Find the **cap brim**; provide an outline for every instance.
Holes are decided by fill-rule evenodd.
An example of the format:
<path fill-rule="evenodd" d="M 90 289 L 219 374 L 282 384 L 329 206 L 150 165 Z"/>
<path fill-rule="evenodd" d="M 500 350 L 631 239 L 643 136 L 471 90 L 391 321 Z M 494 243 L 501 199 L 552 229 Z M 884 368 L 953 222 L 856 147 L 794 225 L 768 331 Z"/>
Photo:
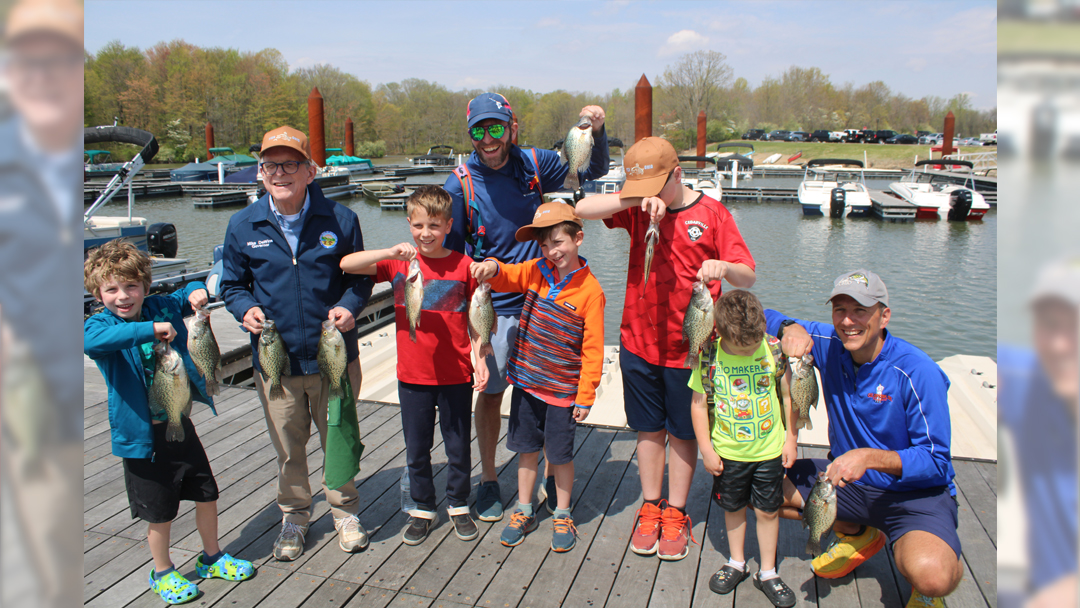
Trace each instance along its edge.
<path fill-rule="evenodd" d="M 883 302 L 862 294 L 853 293 L 842 289 L 838 289 L 833 291 L 829 298 L 827 299 L 827 303 L 831 303 L 832 299 L 839 295 L 845 295 L 852 298 L 863 306 L 869 307 Z M 886 303 L 885 307 L 889 307 Z"/>
<path fill-rule="evenodd" d="M 644 197 L 656 196 L 663 188 L 671 174 L 664 174 L 652 177 L 625 181 L 622 189 L 619 194 L 619 198 Z"/>
<path fill-rule="evenodd" d="M 485 112 L 469 118 L 468 123 L 468 127 L 471 128 L 477 124 L 477 123 L 486 119 L 492 118 L 509 122 L 512 118 L 505 112 Z"/>
<path fill-rule="evenodd" d="M 535 228 L 530 225 L 519 228 L 515 233 L 515 239 L 519 242 L 528 242 L 534 240 L 535 236 Z"/>

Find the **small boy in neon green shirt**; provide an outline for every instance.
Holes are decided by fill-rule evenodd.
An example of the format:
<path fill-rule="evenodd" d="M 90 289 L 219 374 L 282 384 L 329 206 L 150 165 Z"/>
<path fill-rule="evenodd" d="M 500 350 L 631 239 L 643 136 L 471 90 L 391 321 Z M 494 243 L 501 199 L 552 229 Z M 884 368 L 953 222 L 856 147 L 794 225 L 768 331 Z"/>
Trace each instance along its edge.
<path fill-rule="evenodd" d="M 783 582 L 776 571 L 776 550 L 779 528 L 778 511 L 783 501 L 782 489 L 785 470 L 793 464 L 797 455 L 797 429 L 786 421 L 795 421 L 790 399 L 790 377 L 778 340 L 765 334 L 766 322 L 759 299 L 747 291 L 734 290 L 723 293 L 714 306 L 714 319 L 719 338 L 703 352 L 698 369 L 694 370 L 688 384 L 695 391 L 691 411 L 695 433 L 705 468 L 714 475 L 713 498 L 724 511 L 731 556 L 728 563 L 710 579 L 710 589 L 719 594 L 729 593 L 749 575 L 744 553 L 747 503 L 754 507 L 757 523 L 756 530 L 760 553 L 760 571 L 754 575 L 754 583 L 776 607 L 785 608 L 795 605 L 795 595 Z"/>

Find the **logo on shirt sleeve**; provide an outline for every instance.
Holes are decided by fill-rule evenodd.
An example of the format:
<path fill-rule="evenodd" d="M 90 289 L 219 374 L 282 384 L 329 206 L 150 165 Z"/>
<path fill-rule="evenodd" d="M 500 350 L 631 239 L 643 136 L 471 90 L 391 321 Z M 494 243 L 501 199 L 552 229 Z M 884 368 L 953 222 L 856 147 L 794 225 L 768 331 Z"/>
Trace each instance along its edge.
<path fill-rule="evenodd" d="M 322 246 L 327 249 L 333 249 L 337 245 L 338 241 L 337 235 L 330 231 L 326 231 L 321 234 L 319 238 L 319 241 Z"/>

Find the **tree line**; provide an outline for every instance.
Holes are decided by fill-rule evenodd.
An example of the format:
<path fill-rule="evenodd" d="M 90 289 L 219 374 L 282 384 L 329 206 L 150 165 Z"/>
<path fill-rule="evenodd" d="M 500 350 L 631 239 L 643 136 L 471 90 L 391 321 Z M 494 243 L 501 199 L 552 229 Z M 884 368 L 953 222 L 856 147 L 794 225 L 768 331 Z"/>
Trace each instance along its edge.
<path fill-rule="evenodd" d="M 85 58 L 84 123 L 89 126 L 115 123 L 147 130 L 158 136 L 160 162 L 183 162 L 206 157 L 204 127 L 213 124 L 216 145 L 244 152 L 268 130 L 285 123 L 307 131 L 307 97 L 316 86 L 324 99 L 326 146 L 344 148 L 345 120 L 352 118 L 356 145 L 390 154 L 417 154 L 436 144 L 448 144 L 459 150 L 471 150 L 462 111 L 481 89 L 453 91 L 441 84 L 413 78 L 374 86 L 329 64 L 291 70 L 279 51 L 270 48 L 255 52 L 215 47 L 206 49 L 177 39 L 143 50 L 114 41 Z M 821 69 L 793 66 L 751 88 L 745 77 L 736 77 L 722 52 L 700 51 L 683 56 L 653 80 L 653 134 L 667 136 L 680 150 L 694 147 L 698 111 L 706 111 L 709 142 L 737 138 L 748 128 L 804 130 L 858 128 L 941 131 L 946 112 L 954 112 L 957 132 L 971 135 L 996 129 L 996 110 L 974 110 L 968 96 L 910 98 L 878 81 L 859 86 L 849 83 L 837 87 Z M 509 99 L 519 120 L 519 144 L 549 148 L 569 130 L 583 105 L 596 104 L 605 108 L 609 135 L 630 144 L 634 136 L 634 81 L 629 88 L 601 94 L 560 90 L 544 93 L 504 85 L 492 88 Z"/>

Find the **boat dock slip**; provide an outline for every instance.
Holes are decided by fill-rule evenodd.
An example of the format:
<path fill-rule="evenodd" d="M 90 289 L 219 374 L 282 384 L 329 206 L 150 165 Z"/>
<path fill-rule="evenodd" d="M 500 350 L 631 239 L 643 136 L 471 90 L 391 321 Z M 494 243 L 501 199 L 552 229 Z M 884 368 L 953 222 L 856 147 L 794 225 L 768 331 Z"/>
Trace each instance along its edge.
<path fill-rule="evenodd" d="M 135 198 L 162 197 L 171 197 L 184 195 L 183 185 L 165 180 L 147 180 L 132 183 L 130 187 Z M 84 204 L 93 203 L 101 194 L 108 183 L 100 184 L 84 184 Z M 128 188 L 124 188 L 117 193 L 115 198 L 119 199 L 127 196 Z"/>
<path fill-rule="evenodd" d="M 248 204 L 249 196 L 255 192 L 253 185 L 249 185 L 250 190 L 236 190 L 226 191 L 206 192 L 195 194 L 192 198 L 193 205 L 197 208 L 213 208 L 231 206 L 245 206 Z"/>
<path fill-rule="evenodd" d="M 887 222 L 913 222 L 918 208 L 909 202 L 902 199 L 889 192 L 869 189 L 873 212 L 876 216 Z"/>
<path fill-rule="evenodd" d="M 383 166 L 381 168 L 385 176 L 392 177 L 396 177 L 431 174 L 435 173 L 435 167 L 430 166 L 416 167 L 401 167 Z"/>
<path fill-rule="evenodd" d="M 695 470 L 687 508 L 695 540 L 686 559 L 670 563 L 629 551 L 630 533 L 642 498 L 635 455 L 636 432 L 579 425 L 576 432 L 573 517 L 579 534 L 576 548 L 565 554 L 550 551 L 551 517 L 539 508 L 540 527 L 515 548 L 502 547 L 498 538 L 508 519 L 494 523 L 477 522 L 480 537 L 466 543 L 455 538 L 445 512 L 446 453 L 437 427 L 431 456 L 440 522 L 423 544 L 408 547 L 400 541 L 408 516 L 400 511 L 399 481 L 406 459 L 399 407 L 365 400 L 356 405 L 365 450 L 357 479 L 360 520 L 371 536 L 371 546 L 358 554 L 345 554 L 338 546 L 331 513 L 320 487 L 323 458 L 316 433 L 308 444 L 309 481 L 316 492 L 304 554 L 295 562 L 276 562 L 271 549 L 282 523 L 276 502 L 277 464 L 258 397 L 253 389 L 226 387 L 216 399 L 217 417 L 201 403 L 194 406 L 192 418 L 219 485 L 218 530 L 222 550 L 255 563 L 258 573 L 243 583 L 196 579 L 194 563 L 202 544 L 195 526 L 193 502 L 183 502 L 172 526 L 171 555 L 180 573 L 199 584 L 202 595 L 193 605 L 218 608 L 251 607 L 279 608 L 340 606 L 344 608 L 506 606 L 643 608 L 647 606 L 756 608 L 770 606 L 762 593 L 745 580 L 732 595 L 718 596 L 708 589 L 709 578 L 729 556 L 723 511 L 709 498 L 712 479 L 700 464 Z M 105 386 L 94 364 L 87 359 L 84 386 L 84 605 L 111 608 L 159 608 L 162 600 L 148 589 L 147 577 L 152 565 L 146 541 L 146 524 L 130 516 L 120 459 L 111 455 Z M 798 521 L 781 520 L 778 550 L 780 572 L 803 608 L 903 607 L 911 591 L 887 549 L 880 552 L 849 575 L 833 581 L 814 577 L 804 547 L 808 534 Z M 947 601 L 949 607 L 996 607 L 997 468 L 995 463 L 954 460 L 964 580 Z M 516 501 L 517 456 L 505 448 L 507 421 L 503 418 L 495 460 L 505 502 Z M 746 547 L 752 571 L 758 568 L 754 515 L 748 515 Z M 480 483 L 480 470 L 474 438 L 472 484 Z M 824 457 L 825 449 L 800 447 L 800 457 Z"/>

